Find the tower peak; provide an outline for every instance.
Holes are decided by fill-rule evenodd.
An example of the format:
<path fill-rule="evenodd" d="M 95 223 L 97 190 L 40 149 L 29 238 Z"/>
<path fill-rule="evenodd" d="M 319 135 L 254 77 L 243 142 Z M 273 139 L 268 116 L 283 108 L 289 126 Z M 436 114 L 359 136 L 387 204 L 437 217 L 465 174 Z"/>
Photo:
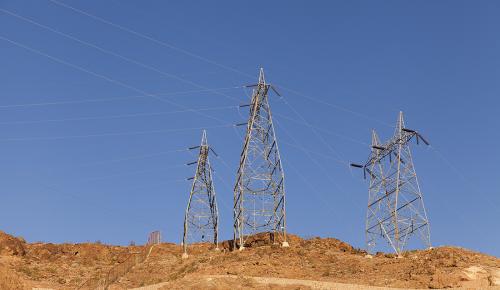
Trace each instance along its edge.
<path fill-rule="evenodd" d="M 261 67 L 259 71 L 259 84 L 261 83 L 265 84 L 265 80 L 264 69 Z"/>

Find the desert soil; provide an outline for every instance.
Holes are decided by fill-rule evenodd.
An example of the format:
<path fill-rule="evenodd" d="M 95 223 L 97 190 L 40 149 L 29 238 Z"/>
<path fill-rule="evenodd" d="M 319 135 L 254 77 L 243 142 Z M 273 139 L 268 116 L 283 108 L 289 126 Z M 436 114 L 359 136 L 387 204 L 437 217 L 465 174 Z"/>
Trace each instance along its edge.
<path fill-rule="evenodd" d="M 268 234 L 259 234 L 252 238 L 247 248 L 242 251 L 231 251 L 229 242 L 222 243 L 216 251 L 212 245 L 198 244 L 189 247 L 189 258 L 181 259 L 182 249 L 178 244 L 164 243 L 154 246 L 146 260 L 136 265 L 113 282 L 108 289 L 200 289 L 374 289 L 400 288 L 424 289 L 435 288 L 500 289 L 500 259 L 458 247 L 445 247 L 405 252 L 402 257 L 379 253 L 372 256 L 339 240 L 331 238 L 321 238 L 303 239 L 297 236 L 289 235 L 290 248 L 283 248 L 270 242 Z M 124 262 L 130 255 L 145 250 L 143 246 L 114 246 L 97 243 L 71 244 L 27 243 L 22 239 L 0 232 L 0 289 L 77 289 L 87 280 L 100 274 L 105 275 L 114 267 Z"/>

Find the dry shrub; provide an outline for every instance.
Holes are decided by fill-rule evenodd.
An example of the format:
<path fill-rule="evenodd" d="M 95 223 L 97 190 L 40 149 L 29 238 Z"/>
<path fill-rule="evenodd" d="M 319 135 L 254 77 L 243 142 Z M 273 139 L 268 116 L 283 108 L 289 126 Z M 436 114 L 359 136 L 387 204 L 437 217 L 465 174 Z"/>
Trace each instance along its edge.
<path fill-rule="evenodd" d="M 13 272 L 8 269 L 2 265 L 0 265 L 0 289 L 5 290 L 11 290 L 28 289 L 24 284 L 20 278 Z"/>

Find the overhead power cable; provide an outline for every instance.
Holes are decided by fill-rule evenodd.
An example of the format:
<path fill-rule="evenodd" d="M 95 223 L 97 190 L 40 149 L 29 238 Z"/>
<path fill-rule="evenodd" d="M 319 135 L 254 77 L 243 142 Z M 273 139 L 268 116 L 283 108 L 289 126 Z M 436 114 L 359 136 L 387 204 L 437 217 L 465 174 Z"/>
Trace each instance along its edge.
<path fill-rule="evenodd" d="M 240 70 L 228 66 L 200 55 L 166 42 L 158 39 L 124 26 L 108 20 L 83 10 L 62 2 L 55 0 L 48 0 L 51 2 L 59 6 L 73 11 L 82 15 L 84 15 L 97 21 L 113 27 L 119 30 L 129 33 L 138 37 L 144 39 L 194 58 L 230 71 L 252 79 L 254 78 L 254 76 Z M 281 85 L 276 85 L 279 87 L 292 93 L 314 102 L 329 106 L 335 109 L 343 111 L 365 119 L 375 121 L 384 125 L 392 127 L 392 125 L 386 122 L 374 118 L 362 113 L 331 103 L 306 95 L 294 90 Z"/>
<path fill-rule="evenodd" d="M 178 110 L 175 111 L 157 112 L 142 113 L 126 114 L 113 115 L 97 116 L 81 117 L 69 118 L 53 119 L 37 120 L 24 120 L 12 121 L 0 122 L 0 125 L 5 124 L 32 124 L 37 123 L 60 122 L 77 121 L 96 120 L 119 119 L 126 118 L 130 118 L 150 116 L 154 116 L 167 115 L 187 112 L 191 112 L 198 111 L 196 112 L 207 111 L 219 110 L 230 109 L 236 109 L 238 106 L 219 106 L 221 107 L 216 107 L 196 109 Z"/>
<path fill-rule="evenodd" d="M 74 183 L 81 184 L 86 184 L 91 182 L 107 180 L 112 179 L 117 177 L 130 176 L 137 175 L 145 173 L 158 171 L 157 167 L 153 169 L 150 168 L 148 169 L 139 170 L 126 172 L 117 173 L 101 176 L 91 178 L 87 178 L 79 180 L 78 180 Z M 183 164 L 176 164 L 178 165 L 174 165 L 166 167 L 160 168 L 163 169 L 171 169 L 184 167 L 187 165 Z"/>
<path fill-rule="evenodd" d="M 305 149 L 296 138 L 293 137 L 286 129 L 279 125 L 279 123 L 275 120 L 274 120 L 277 128 L 281 128 L 282 132 L 283 132 L 296 144 L 295 147 L 304 152 L 309 159 L 310 160 L 316 165 L 319 170 L 323 172 L 323 173 L 337 189 L 343 193 L 347 192 L 335 181 L 335 179 L 328 173 L 329 171 L 324 166 L 313 157 L 312 156 L 310 150 Z M 341 160 L 343 159 L 337 159 L 337 162 L 343 164 L 348 168 L 350 164 L 346 161 Z M 358 205 L 354 204 L 352 200 L 349 201 L 355 205 L 353 206 L 358 207 Z"/>
<path fill-rule="evenodd" d="M 39 55 L 44 56 L 58 63 L 66 65 L 75 69 L 105 80 L 128 89 L 130 89 L 153 98 L 170 104 L 184 109 L 189 109 L 185 106 L 177 103 L 157 96 L 146 92 L 143 90 L 127 84 L 104 75 L 97 73 L 82 67 L 63 60 L 59 58 L 50 55 L 43 52 L 7 38 L 0 35 L 0 39 Z M 193 112 L 206 117 L 225 123 L 225 121 L 219 118 L 215 117 L 199 112 L 193 111 Z"/>
<path fill-rule="evenodd" d="M 148 95 L 141 95 L 118 97 L 100 98 L 90 99 L 70 100 L 66 100 L 46 102 L 27 103 L 23 104 L 18 104 L 0 105 L 0 109 L 9 108 L 15 108 L 32 107 L 54 105 L 59 105 L 78 104 L 83 103 L 104 102 L 122 100 L 136 99 L 145 98 L 150 98 L 150 95 L 153 95 L 159 97 L 164 97 L 185 94 L 197 93 L 206 92 L 210 92 L 218 90 L 240 89 L 244 86 L 235 86 L 231 87 L 219 88 L 214 88 L 203 90 L 192 90 L 182 91 L 167 93 L 157 93 Z"/>
<path fill-rule="evenodd" d="M 393 128 L 394 127 L 393 125 L 375 118 L 369 116 L 363 113 L 358 112 L 329 102 L 324 101 L 320 99 L 309 96 L 295 90 L 286 87 L 281 85 L 276 84 L 277 87 L 290 92 L 294 94 L 302 97 L 311 101 L 313 101 L 319 104 L 328 106 L 335 109 L 352 114 L 364 119 L 377 122 L 385 126 Z"/>
<path fill-rule="evenodd" d="M 253 78 L 253 76 L 249 74 L 243 72 L 215 61 L 209 59 L 202 56 L 178 47 L 166 42 L 157 39 L 139 32 L 123 26 L 102 18 L 87 12 L 56 0 L 48 0 L 55 4 L 66 8 L 81 14 L 89 17 L 102 23 L 109 25 L 118 29 L 132 34 L 136 36 L 153 42 L 157 44 L 179 52 L 186 55 L 190 56 L 203 61 L 217 66 L 224 69 L 237 73 L 250 78 Z"/>
<path fill-rule="evenodd" d="M 27 22 L 72 40 L 89 47 L 91 47 L 104 53 L 121 59 L 125 61 L 141 67 L 155 72 L 167 77 L 172 78 L 191 85 L 203 89 L 209 89 L 209 88 L 174 74 L 166 72 L 157 68 L 139 61 L 123 55 L 117 53 L 92 43 L 60 31 L 25 17 L 5 9 L 0 8 L 0 11 Z M 213 93 L 218 94 L 227 98 L 239 101 L 241 100 L 226 94 L 217 91 L 213 91 Z"/>
<path fill-rule="evenodd" d="M 312 127 L 319 131 L 332 135 L 339 137 L 343 139 L 351 141 L 355 143 L 357 143 L 364 146 L 370 146 L 368 143 L 354 139 L 354 138 L 341 134 L 333 132 L 330 130 L 325 129 L 320 127 L 311 125 L 310 123 L 306 123 L 283 114 L 277 113 L 273 113 L 273 115 L 287 120 L 293 122 L 306 126 L 311 128 Z"/>
<path fill-rule="evenodd" d="M 226 128 L 233 127 L 235 124 L 227 124 L 229 125 L 209 126 L 188 128 L 170 129 L 151 130 L 143 131 L 124 132 L 104 133 L 99 134 L 77 135 L 62 136 L 40 137 L 34 137 L 6 138 L 0 139 L 0 141 L 27 141 L 50 140 L 75 139 L 97 137 L 121 136 L 134 135 L 150 134 L 172 132 L 178 132 L 194 130 L 200 130 L 209 128 L 211 129 L 222 128 Z"/>
<path fill-rule="evenodd" d="M 150 158 L 168 154 L 172 153 L 183 152 L 191 152 L 186 148 L 182 149 L 177 149 L 171 150 L 152 153 L 137 155 L 132 155 L 119 158 L 108 159 L 104 160 L 95 161 L 79 164 L 79 166 L 88 166 L 109 163 L 119 162 L 131 160 L 142 159 Z"/>
<path fill-rule="evenodd" d="M 62 32 L 32 20 L 20 15 L 4 9 L 0 9 L 3 12 L 28 22 L 45 29 L 62 36 L 98 50 L 106 54 L 114 56 L 128 62 L 158 73 L 164 76 L 176 79 L 194 86 L 203 89 L 209 89 L 209 88 L 179 76 L 171 73 L 165 72 L 155 67 L 122 55 L 89 42 L 80 39 L 71 35 Z M 239 101 L 239 99 L 223 93 L 217 91 L 213 91 L 213 93 L 223 96 L 227 98 Z M 170 103 L 182 108 L 186 107 L 171 101 L 156 97 L 153 95 L 146 93 L 146 94 L 150 96 Z M 115 80 L 114 82 L 118 84 L 125 85 L 129 88 L 144 93 L 144 91 L 138 89 L 131 86 Z M 199 112 L 194 112 L 199 114 L 212 119 L 221 121 L 221 119 Z M 236 128 L 232 128 L 236 135 L 237 133 Z"/>

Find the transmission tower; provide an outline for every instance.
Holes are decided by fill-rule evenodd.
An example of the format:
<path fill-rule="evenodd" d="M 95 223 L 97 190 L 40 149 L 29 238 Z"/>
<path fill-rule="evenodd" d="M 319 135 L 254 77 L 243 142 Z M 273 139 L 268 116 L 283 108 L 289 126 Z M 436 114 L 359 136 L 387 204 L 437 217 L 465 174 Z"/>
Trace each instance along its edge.
<path fill-rule="evenodd" d="M 386 240 L 391 248 L 399 255 L 405 248 L 413 236 L 419 236 L 426 247 L 431 247 L 430 238 L 430 229 L 422 195 L 413 163 L 410 147 L 410 140 L 415 139 L 418 145 L 421 140 L 424 144 L 429 145 L 426 139 L 418 132 L 405 127 L 403 116 L 403 112 L 400 112 L 395 131 L 394 136 L 385 143 L 381 143 L 376 132 L 372 131 L 371 153 L 365 165 L 351 164 L 351 166 L 363 169 L 365 178 L 369 175 L 369 192 L 365 231 L 367 248 L 369 252 L 373 251 L 379 240 Z"/>
<path fill-rule="evenodd" d="M 234 248 L 243 249 L 249 236 L 258 233 L 269 232 L 273 243 L 281 242 L 283 247 L 287 247 L 286 230 L 285 197 L 284 175 L 274 129 L 268 97 L 270 88 L 279 95 L 273 86 L 265 81 L 263 69 L 261 67 L 258 83 L 247 87 L 253 87 L 253 91 L 250 105 L 242 105 L 250 108 L 248 123 L 239 124 L 247 127 L 234 190 Z"/>
<path fill-rule="evenodd" d="M 161 242 L 161 232 L 159 231 L 154 231 L 150 233 L 148 237 L 147 245 L 151 245 L 160 244 Z"/>
<path fill-rule="evenodd" d="M 218 250 L 218 212 L 216 200 L 216 196 L 212 178 L 212 168 L 209 159 L 209 153 L 211 152 L 217 156 L 215 152 L 208 144 L 205 129 L 202 134 L 201 145 L 189 148 L 190 150 L 199 149 L 198 160 L 187 164 L 188 165 L 196 165 L 196 174 L 187 180 L 193 180 L 188 203 L 185 214 L 183 240 L 183 257 L 187 257 L 187 251 L 188 243 L 197 242 L 212 242 Z"/>

